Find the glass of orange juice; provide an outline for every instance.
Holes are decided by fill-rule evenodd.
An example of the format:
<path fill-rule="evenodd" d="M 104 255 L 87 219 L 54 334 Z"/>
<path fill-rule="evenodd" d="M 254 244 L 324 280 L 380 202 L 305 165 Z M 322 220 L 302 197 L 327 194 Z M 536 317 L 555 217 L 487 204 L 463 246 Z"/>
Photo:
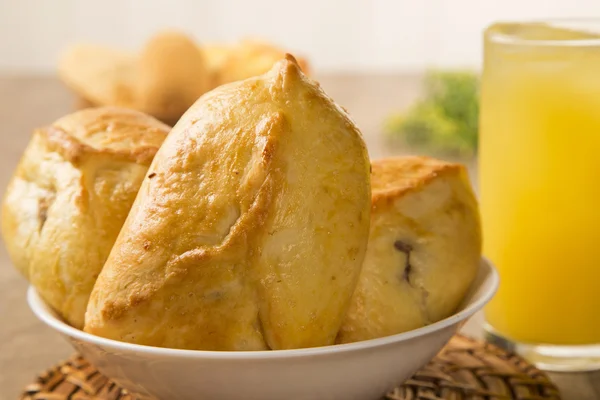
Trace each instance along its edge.
<path fill-rule="evenodd" d="M 484 252 L 498 267 L 501 278 L 500 290 L 485 311 L 489 338 L 512 347 L 542 368 L 553 370 L 584 370 L 600 368 L 600 20 L 558 20 L 544 22 L 495 24 L 486 29 L 481 100 L 479 164 L 480 195 L 484 234 Z"/>

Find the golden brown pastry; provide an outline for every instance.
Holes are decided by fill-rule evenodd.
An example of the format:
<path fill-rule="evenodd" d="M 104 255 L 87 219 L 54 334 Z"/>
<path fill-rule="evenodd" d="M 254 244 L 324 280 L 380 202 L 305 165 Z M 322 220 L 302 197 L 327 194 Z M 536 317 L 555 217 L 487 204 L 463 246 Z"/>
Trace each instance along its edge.
<path fill-rule="evenodd" d="M 2 208 L 2 233 L 13 263 L 32 283 L 46 302 L 58 311 L 70 325 L 81 328 L 90 292 L 123 223 L 154 155 L 169 131 L 167 126 L 151 117 L 136 111 L 108 107 L 86 109 L 61 118 L 48 127 L 36 130 L 7 189 Z"/>
<path fill-rule="evenodd" d="M 207 63 L 202 52 L 191 38 L 184 34 L 172 31 L 164 31 L 152 37 L 145 45 L 140 55 L 94 45 L 82 44 L 73 46 L 63 55 L 58 68 L 59 76 L 71 89 L 87 102 L 94 105 L 111 105 L 129 108 L 145 112 L 169 124 L 174 124 L 180 117 L 199 97 L 213 86 Z"/>
<path fill-rule="evenodd" d="M 62 81 L 77 94 L 83 100 L 81 104 L 87 103 L 91 105 L 107 105 L 130 108 L 135 108 L 135 101 L 132 87 L 136 74 L 134 66 L 136 58 L 133 54 L 103 46 L 82 43 L 71 46 L 61 57 L 58 67 L 58 74 Z"/>
<path fill-rule="evenodd" d="M 210 72 L 213 86 L 211 89 L 224 83 L 220 77 L 220 73 L 226 60 L 231 56 L 231 52 L 234 51 L 235 47 L 229 44 L 213 43 L 208 43 L 199 47 L 201 52 L 202 52 L 207 63 L 208 68 Z"/>
<path fill-rule="evenodd" d="M 367 252 L 357 288 L 337 341 L 345 343 L 381 337 L 403 332 L 435 322 L 451 315 L 461 302 L 476 274 L 481 256 L 481 236 L 478 206 L 470 185 L 465 168 L 461 165 L 423 157 L 397 157 L 372 162 L 372 206 L 370 234 Z"/>
<path fill-rule="evenodd" d="M 156 156 L 132 209 L 93 290 L 86 315 L 85 332 L 126 342 L 173 348 L 219 350 L 289 349 L 333 344 L 357 280 L 367 243 L 370 205 L 369 160 L 360 132 L 344 111 L 338 106 L 313 82 L 304 76 L 293 58 L 287 55 L 265 75 L 219 87 L 203 96 L 179 121 Z"/>
<path fill-rule="evenodd" d="M 185 111 L 203 94 L 219 85 L 263 74 L 269 70 L 273 64 L 284 56 L 284 51 L 266 42 L 247 39 L 233 45 L 216 43 L 199 46 L 191 37 L 177 31 L 162 31 L 151 38 L 145 45 L 140 54 L 89 44 L 81 44 L 70 47 L 61 58 L 58 69 L 59 76 L 78 96 L 77 107 L 111 105 L 130 108 L 145 112 L 173 126 Z M 308 73 L 308 62 L 299 58 L 299 64 L 304 73 Z"/>
<path fill-rule="evenodd" d="M 284 56 L 285 51 L 265 42 L 252 39 L 246 39 L 238 43 L 229 51 L 227 55 L 221 55 L 220 68 L 218 78 L 221 84 L 245 79 L 262 74 L 268 71 L 275 62 Z M 308 75 L 310 73 L 308 63 L 305 59 L 297 58 L 297 62 L 304 74 Z"/>
<path fill-rule="evenodd" d="M 162 32 L 149 40 L 137 61 L 137 68 L 138 74 L 135 81 L 135 96 L 137 104 L 135 108 L 154 116 L 170 124 L 174 125 L 181 116 L 198 98 L 212 87 L 211 77 L 209 73 L 209 68 L 203 54 L 192 39 L 187 36 L 177 32 Z"/>

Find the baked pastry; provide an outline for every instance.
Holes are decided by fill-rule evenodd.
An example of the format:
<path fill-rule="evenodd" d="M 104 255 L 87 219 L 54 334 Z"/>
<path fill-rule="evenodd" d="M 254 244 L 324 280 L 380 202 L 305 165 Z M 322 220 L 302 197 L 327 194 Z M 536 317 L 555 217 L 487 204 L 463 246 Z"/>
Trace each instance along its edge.
<path fill-rule="evenodd" d="M 69 324 L 82 329 L 89 294 L 131 206 L 152 158 L 169 131 L 169 127 L 151 117 L 136 111 L 107 107 L 86 109 L 61 118 L 48 127 L 35 131 L 7 189 L 2 208 L 2 233 L 12 262 L 36 288 L 45 301 L 60 313 Z"/>
<path fill-rule="evenodd" d="M 372 207 L 369 243 L 360 278 L 344 323 L 339 333 L 338 342 L 345 343 L 382 337 L 415 329 L 450 316 L 454 312 L 465 295 L 477 272 L 481 254 L 481 236 L 478 206 L 463 165 L 422 157 L 398 157 L 374 161 L 372 165 Z"/>
<path fill-rule="evenodd" d="M 134 68 L 136 58 L 133 54 L 113 48 L 98 45 L 82 43 L 70 46 L 60 59 L 58 66 L 58 74 L 62 81 L 79 96 L 81 107 L 110 105 L 111 106 L 133 108 L 135 103 L 132 85 L 136 74 Z"/>
<path fill-rule="evenodd" d="M 217 77 L 219 84 L 222 84 L 245 79 L 266 73 L 272 66 L 277 61 L 285 55 L 285 51 L 270 44 L 263 41 L 252 39 L 245 39 L 234 45 L 226 54 L 220 53 L 214 53 L 219 57 L 219 71 Z M 297 57 L 297 62 L 303 73 L 307 76 L 310 72 L 308 63 L 305 59 Z"/>
<path fill-rule="evenodd" d="M 217 43 L 207 43 L 199 47 L 201 52 L 202 52 L 207 63 L 208 68 L 210 72 L 213 83 L 213 87 L 211 89 L 223 83 L 220 78 L 220 73 L 226 60 L 230 57 L 235 48 L 234 45 Z"/>
<path fill-rule="evenodd" d="M 64 82 L 87 103 L 94 105 L 109 105 L 129 108 L 145 112 L 169 124 L 174 124 L 179 118 L 201 95 L 214 86 L 204 56 L 193 39 L 182 33 L 171 31 L 164 31 L 154 36 L 147 42 L 139 55 L 95 45 L 81 44 L 70 47 L 60 60 L 58 71 L 59 75 Z"/>
<path fill-rule="evenodd" d="M 92 292 L 86 315 L 85 332 L 130 343 L 182 349 L 231 350 L 289 349 L 333 344 L 358 278 L 367 244 L 370 207 L 369 159 L 361 134 L 346 113 L 313 82 L 304 76 L 294 58 L 288 55 L 264 75 L 222 86 L 201 97 L 175 126 L 156 156 L 130 213 Z"/>
<path fill-rule="evenodd" d="M 233 45 L 216 43 L 200 46 L 190 37 L 177 31 L 162 31 L 151 38 L 145 45 L 140 54 L 89 44 L 79 44 L 70 47 L 61 58 L 58 68 L 59 77 L 78 95 L 77 108 L 110 105 L 135 109 L 149 114 L 173 126 L 185 111 L 204 93 L 220 85 L 262 74 L 268 71 L 274 63 L 284 56 L 284 51 L 266 42 L 247 39 Z M 308 74 L 308 62 L 300 58 L 298 63 L 304 72 Z"/>
<path fill-rule="evenodd" d="M 135 108 L 154 116 L 170 124 L 174 125 L 184 112 L 203 94 L 213 87 L 212 79 L 209 73 L 209 68 L 203 54 L 192 39 L 187 36 L 177 32 L 162 32 L 149 40 L 137 61 L 137 68 L 138 74 L 135 83 L 135 96 L 137 104 Z"/>

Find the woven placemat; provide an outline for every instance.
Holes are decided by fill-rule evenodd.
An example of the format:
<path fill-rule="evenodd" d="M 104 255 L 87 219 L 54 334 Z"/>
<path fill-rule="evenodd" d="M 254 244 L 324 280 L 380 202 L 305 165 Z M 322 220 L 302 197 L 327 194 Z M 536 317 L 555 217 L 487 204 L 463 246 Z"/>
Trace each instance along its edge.
<path fill-rule="evenodd" d="M 560 400 L 559 392 L 546 375 L 518 356 L 487 343 L 456 335 L 450 342 L 430 363 L 402 385 L 393 390 L 384 397 L 388 400 L 442 400 L 446 399 L 461 400 L 508 399 L 531 400 Z M 102 375 L 88 362 L 80 356 L 75 356 L 55 366 L 39 376 L 34 383 L 26 387 L 20 400 L 135 400 L 135 398 Z"/>

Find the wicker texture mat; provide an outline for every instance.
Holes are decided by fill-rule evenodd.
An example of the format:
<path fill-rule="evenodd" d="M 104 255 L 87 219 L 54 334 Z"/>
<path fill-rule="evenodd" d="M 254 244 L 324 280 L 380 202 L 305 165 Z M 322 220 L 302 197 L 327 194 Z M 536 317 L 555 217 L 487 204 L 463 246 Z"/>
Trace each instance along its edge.
<path fill-rule="evenodd" d="M 445 399 L 462 400 L 512 399 L 531 400 L 561 399 L 558 391 L 546 375 L 519 357 L 498 348 L 490 344 L 457 335 L 451 341 L 428 365 L 418 372 L 409 380 L 385 396 L 389 400 L 441 400 Z M 93 366 L 80 356 L 73 356 L 72 358 L 59 364 L 39 376 L 34 383 L 25 388 L 20 400 L 135 400 L 135 398 L 100 374 Z"/>

